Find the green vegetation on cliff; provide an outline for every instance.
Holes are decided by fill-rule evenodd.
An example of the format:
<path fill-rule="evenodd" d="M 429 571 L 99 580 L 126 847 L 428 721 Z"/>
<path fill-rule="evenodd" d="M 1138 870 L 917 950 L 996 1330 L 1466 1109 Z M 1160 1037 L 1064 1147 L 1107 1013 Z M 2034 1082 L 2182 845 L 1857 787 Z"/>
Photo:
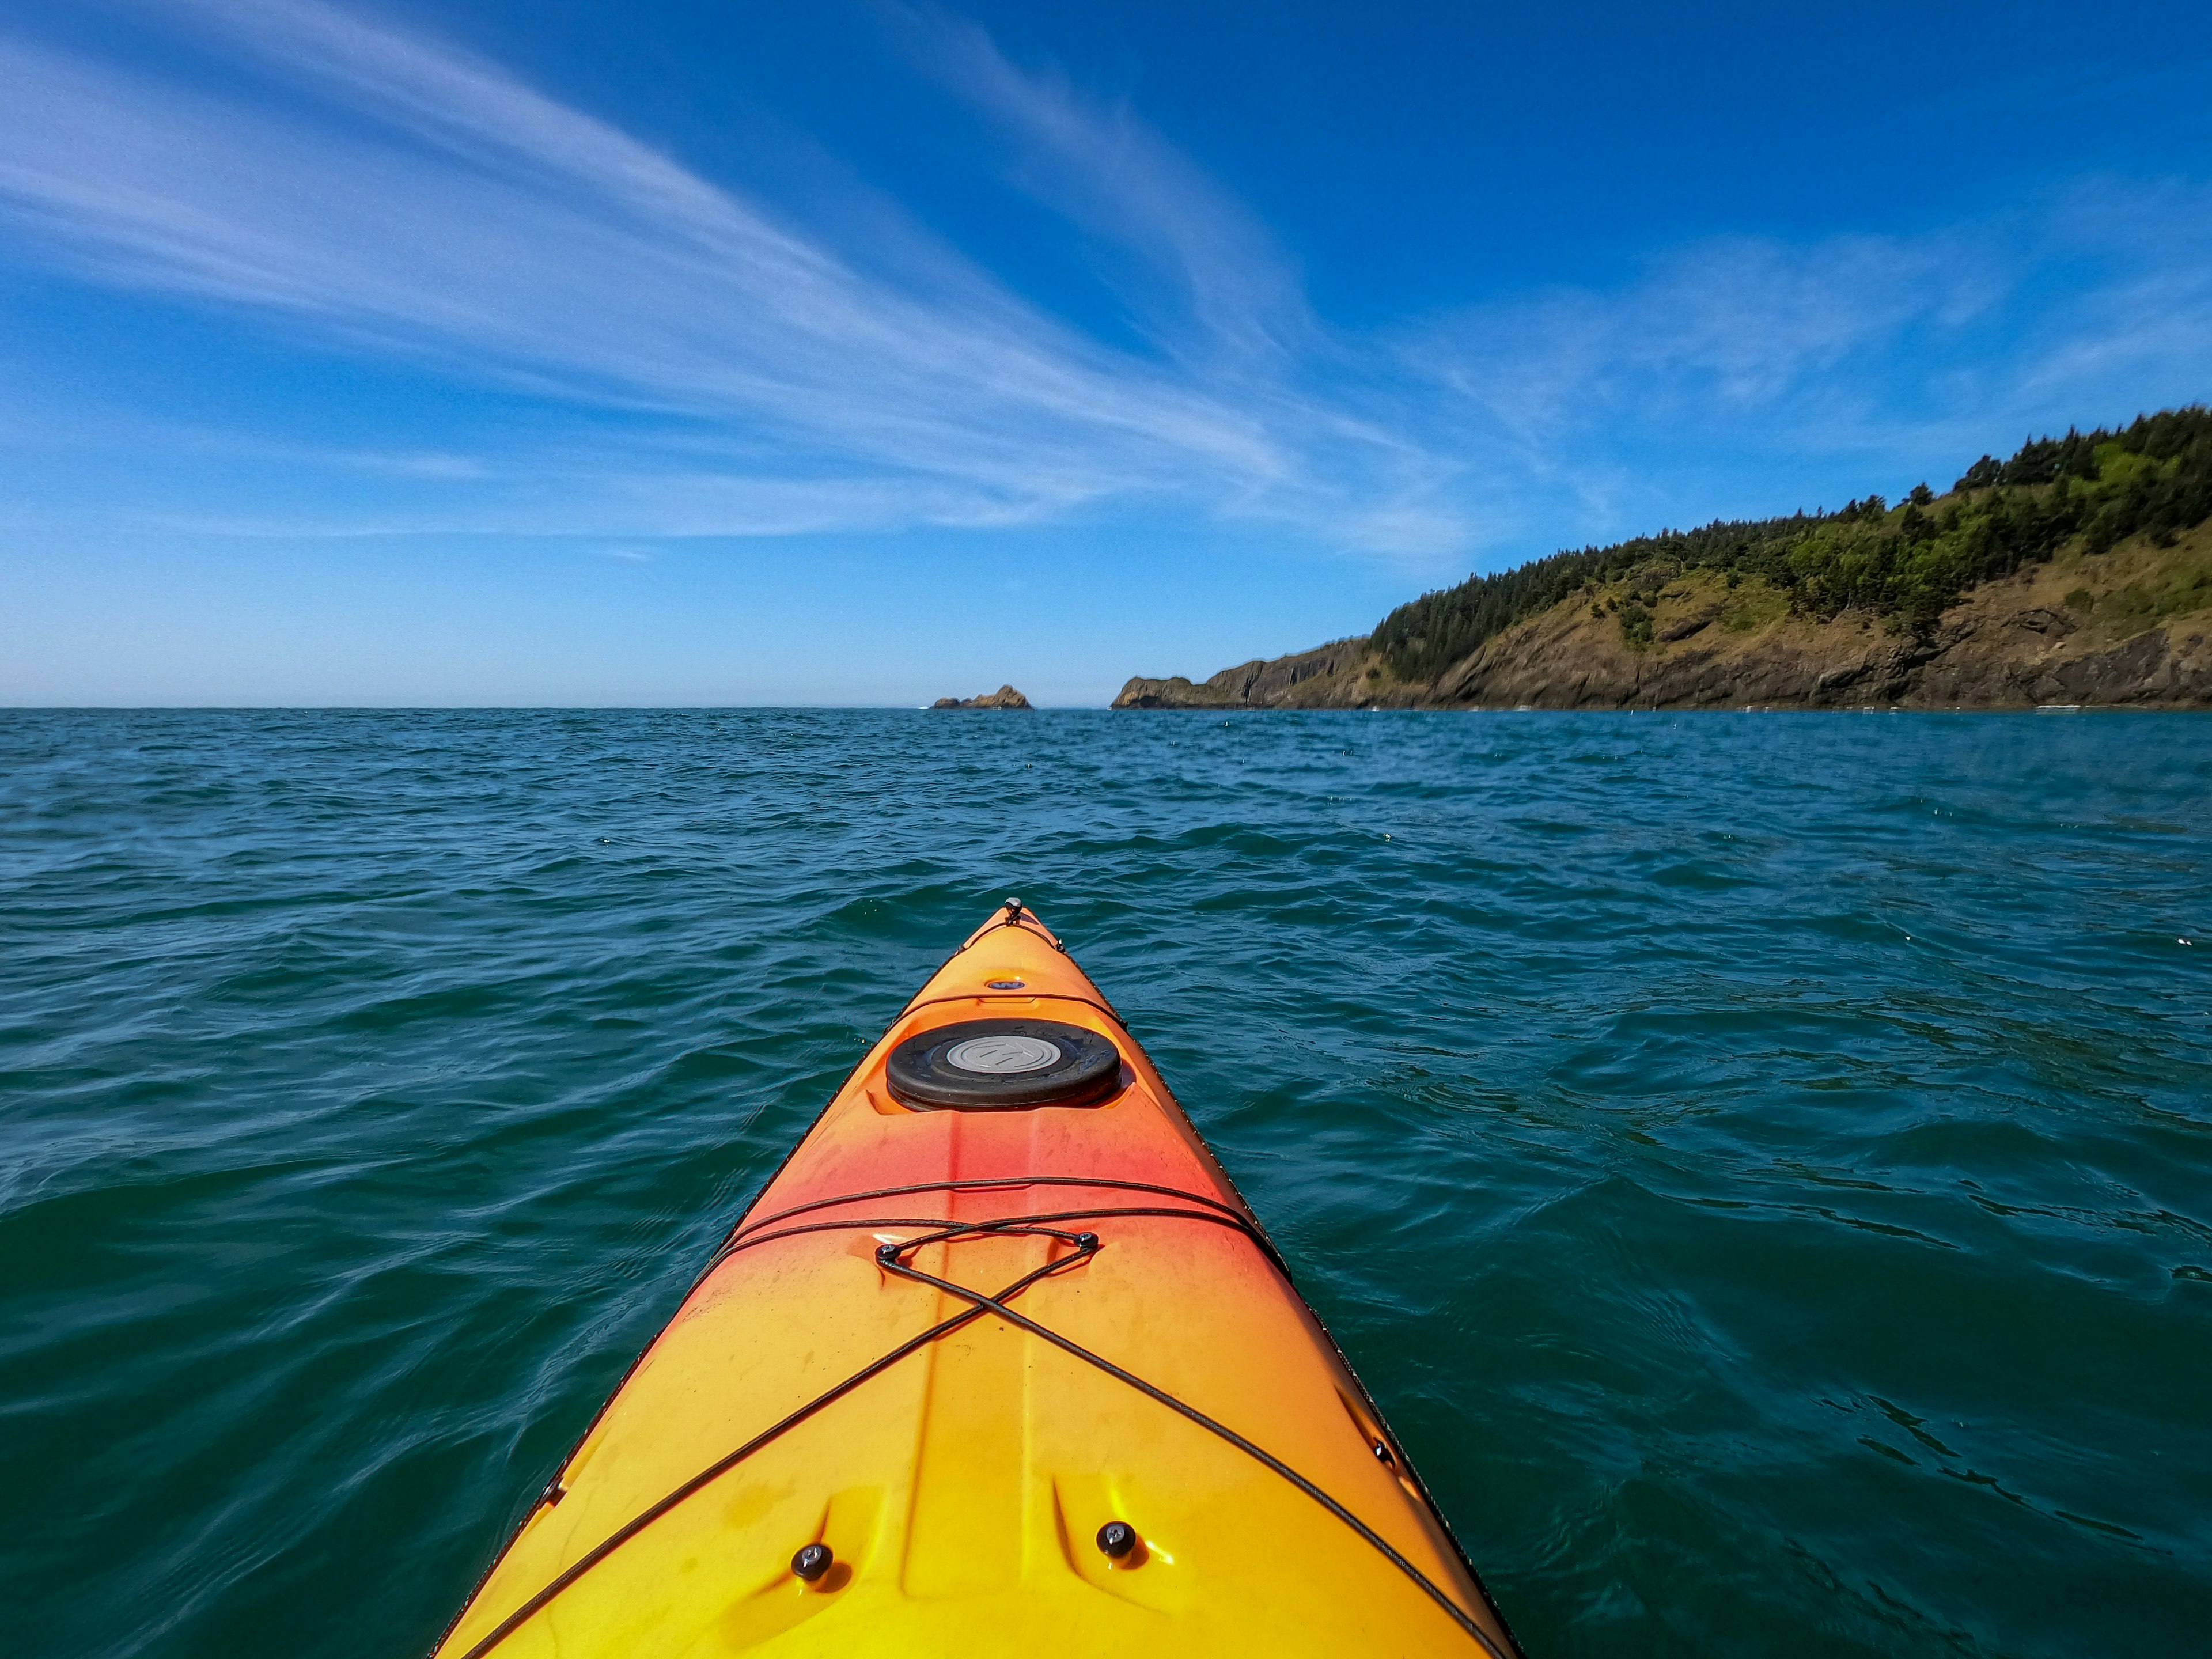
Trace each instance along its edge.
<path fill-rule="evenodd" d="M 1785 596 L 1791 611 L 1826 619 L 1849 608 L 1893 617 L 1904 627 L 1924 627 L 1974 585 L 2045 561 L 2071 539 L 2095 554 L 2139 532 L 2164 544 L 2212 515 L 2212 410 L 2200 404 L 2139 418 L 2127 428 L 2030 441 L 2007 462 L 1983 456 L 1939 501 L 1923 483 L 1894 509 L 1875 495 L 1830 514 L 1726 523 L 1565 552 L 1423 596 L 1392 611 L 1376 629 L 1371 643 L 1400 681 L 1430 681 L 1499 632 L 1587 589 L 1629 579 L 1632 588 L 1617 611 L 1624 639 L 1635 647 L 1651 641 L 1650 605 L 1665 584 L 1688 569 L 1717 570 L 1730 586 L 1753 575 Z"/>

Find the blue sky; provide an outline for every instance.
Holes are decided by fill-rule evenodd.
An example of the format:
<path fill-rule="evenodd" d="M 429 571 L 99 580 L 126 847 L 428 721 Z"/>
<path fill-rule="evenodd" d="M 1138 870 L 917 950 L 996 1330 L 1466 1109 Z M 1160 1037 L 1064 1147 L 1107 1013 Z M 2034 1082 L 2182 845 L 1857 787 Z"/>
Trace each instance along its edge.
<path fill-rule="evenodd" d="M 0 4 L 0 702 L 20 703 L 910 703 L 1013 681 L 1042 703 L 1103 703 L 1130 672 L 1193 674 L 1363 630 L 1403 597 L 1568 544 L 1948 481 L 2025 434 L 2212 397 L 2212 9 L 2196 4 L 1765 7 L 1109 4 L 307 3 L 292 0 Z"/>

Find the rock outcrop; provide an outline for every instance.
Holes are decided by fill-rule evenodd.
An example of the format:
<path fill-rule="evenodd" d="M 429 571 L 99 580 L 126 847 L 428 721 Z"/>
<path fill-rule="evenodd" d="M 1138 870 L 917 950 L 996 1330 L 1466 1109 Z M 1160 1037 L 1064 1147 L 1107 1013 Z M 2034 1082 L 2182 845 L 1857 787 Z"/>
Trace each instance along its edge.
<path fill-rule="evenodd" d="M 966 699 L 948 697 L 939 699 L 932 706 L 937 709 L 1030 709 L 1033 706 L 1022 692 L 1009 684 L 1003 684 L 997 691 Z"/>
<path fill-rule="evenodd" d="M 1322 697 L 1350 669 L 1364 669 L 1371 659 L 1366 638 L 1342 640 L 1304 653 L 1271 660 L 1255 660 L 1221 672 L 1198 684 L 1179 677 L 1164 679 L 1131 678 L 1110 705 L 1116 708 L 1297 707 L 1331 706 Z"/>
<path fill-rule="evenodd" d="M 1185 679 L 1131 678 L 1112 704 L 1115 708 L 2030 708 L 2043 704 L 2212 708 L 2212 523 L 2164 549 L 2137 539 L 2097 556 L 2075 550 L 1974 589 L 1924 629 L 1851 611 L 1825 622 L 1790 612 L 1784 595 L 1753 577 L 1731 586 L 1709 570 L 1679 574 L 1650 603 L 1648 639 L 1632 639 L 1619 611 L 1628 592 L 1593 588 L 1503 631 L 1430 682 L 1401 682 L 1363 637 L 1227 671 L 1196 685 Z"/>

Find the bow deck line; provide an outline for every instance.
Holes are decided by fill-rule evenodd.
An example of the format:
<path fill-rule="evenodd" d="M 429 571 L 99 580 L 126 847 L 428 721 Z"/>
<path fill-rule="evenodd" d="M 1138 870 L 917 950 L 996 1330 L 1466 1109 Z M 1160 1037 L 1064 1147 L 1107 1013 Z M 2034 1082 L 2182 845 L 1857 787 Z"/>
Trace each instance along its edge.
<path fill-rule="evenodd" d="M 896 1659 L 920 1654 L 1183 1656 L 1518 1655 L 1507 1629 L 1403 1455 L 1242 1199 L 1110 1006 L 1037 918 L 1010 900 L 932 978 L 854 1073 L 748 1211 L 507 1545 L 437 1648 L 435 1659 L 601 1659 L 745 1655 Z"/>

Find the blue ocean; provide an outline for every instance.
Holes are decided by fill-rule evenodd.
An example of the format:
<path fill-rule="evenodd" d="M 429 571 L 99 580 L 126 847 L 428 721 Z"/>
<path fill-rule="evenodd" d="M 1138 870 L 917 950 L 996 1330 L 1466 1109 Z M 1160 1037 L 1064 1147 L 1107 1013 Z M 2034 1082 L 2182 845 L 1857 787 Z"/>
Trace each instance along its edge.
<path fill-rule="evenodd" d="M 1019 894 L 1114 1000 L 1248 1196 L 1408 1450 L 1531 1656 L 2074 1656 L 2204 1652 L 2212 1633 L 2212 717 L 2181 715 L 17 711 L 0 713 L 0 1547 L 9 1651 L 78 1659 L 414 1659 L 427 1650 L 567 1448 L 796 1137 L 915 987 L 995 902 Z"/>

